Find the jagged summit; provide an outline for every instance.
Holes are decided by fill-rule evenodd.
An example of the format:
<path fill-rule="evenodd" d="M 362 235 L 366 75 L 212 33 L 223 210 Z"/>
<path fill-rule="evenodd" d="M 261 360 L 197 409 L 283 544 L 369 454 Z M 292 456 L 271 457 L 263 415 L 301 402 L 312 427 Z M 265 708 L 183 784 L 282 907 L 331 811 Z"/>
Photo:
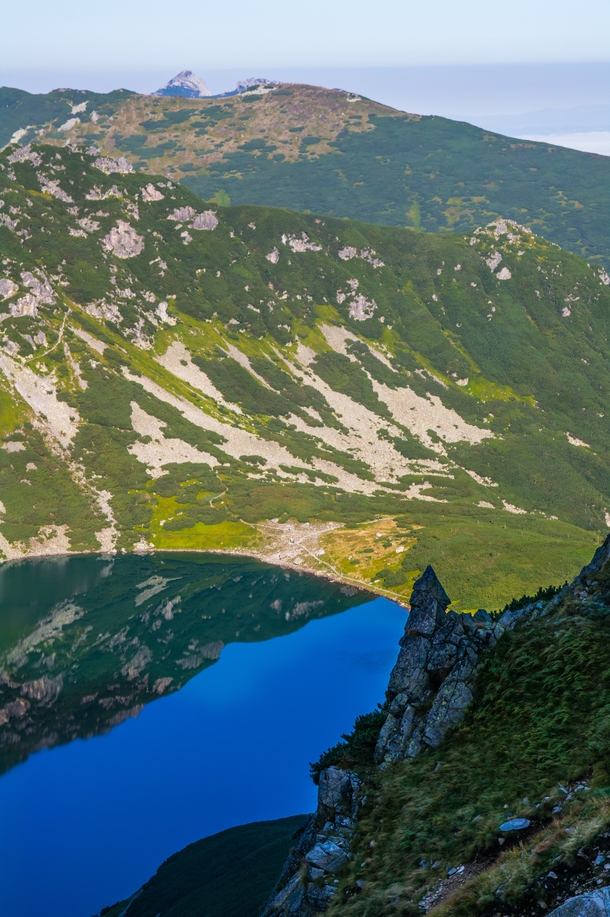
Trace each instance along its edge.
<path fill-rule="evenodd" d="M 238 81 L 234 89 L 223 93 L 211 94 L 206 82 L 189 70 L 184 70 L 179 73 L 160 88 L 153 93 L 154 96 L 175 96 L 187 98 L 227 98 L 249 92 L 263 94 L 270 91 L 278 86 L 277 82 L 264 78 L 249 78 Z"/>
<path fill-rule="evenodd" d="M 213 98 L 228 98 L 248 93 L 263 95 L 277 88 L 281 85 L 277 82 L 263 78 L 246 78 L 248 79 L 238 81 L 234 89 L 226 92 L 215 95 Z"/>
<path fill-rule="evenodd" d="M 159 96 L 180 96 L 188 98 L 201 98 L 210 97 L 211 93 L 205 81 L 197 76 L 190 70 L 184 70 L 179 73 L 161 88 L 155 91 L 152 95 Z"/>
<path fill-rule="evenodd" d="M 411 601 L 412 606 L 416 606 L 422 603 L 429 596 L 445 611 L 451 600 L 445 591 L 436 574 L 432 566 L 428 565 L 421 577 L 414 584 Z"/>
<path fill-rule="evenodd" d="M 257 88 L 271 88 L 277 86 L 278 82 L 263 78 L 250 78 L 239 81 L 236 85 L 236 92 L 243 92 Z"/>

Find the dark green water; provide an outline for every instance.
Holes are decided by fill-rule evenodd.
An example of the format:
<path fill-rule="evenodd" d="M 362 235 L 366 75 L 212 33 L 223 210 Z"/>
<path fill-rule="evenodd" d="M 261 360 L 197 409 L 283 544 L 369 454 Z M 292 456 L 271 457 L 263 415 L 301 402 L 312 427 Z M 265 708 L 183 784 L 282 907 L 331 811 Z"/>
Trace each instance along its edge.
<path fill-rule="evenodd" d="M 367 593 L 302 574 L 238 558 L 221 558 L 217 555 L 161 554 L 144 556 L 45 558 L 0 566 L 0 773 L 5 772 L 39 749 L 102 733 L 139 712 L 146 703 L 179 689 L 195 675 L 216 662 L 226 644 L 264 641 L 298 630 L 310 620 L 340 613 L 371 598 Z"/>

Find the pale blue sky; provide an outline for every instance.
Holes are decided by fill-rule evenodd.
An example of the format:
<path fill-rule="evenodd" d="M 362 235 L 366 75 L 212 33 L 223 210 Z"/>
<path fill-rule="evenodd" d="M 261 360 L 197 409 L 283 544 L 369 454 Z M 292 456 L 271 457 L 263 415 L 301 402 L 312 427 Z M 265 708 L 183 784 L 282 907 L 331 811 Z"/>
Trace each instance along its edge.
<path fill-rule="evenodd" d="M 26 4 L 2 2 L 2 68 L 9 71 L 94 70 L 136 71 L 161 68 L 171 74 L 186 67 L 196 70 L 239 67 L 246 70 L 276 67 L 386 67 L 421 65 L 539 62 L 601 61 L 610 59 L 610 3 L 606 0 L 459 0 L 284 0 L 106 0 L 102 4 L 76 0 L 30 0 Z"/>

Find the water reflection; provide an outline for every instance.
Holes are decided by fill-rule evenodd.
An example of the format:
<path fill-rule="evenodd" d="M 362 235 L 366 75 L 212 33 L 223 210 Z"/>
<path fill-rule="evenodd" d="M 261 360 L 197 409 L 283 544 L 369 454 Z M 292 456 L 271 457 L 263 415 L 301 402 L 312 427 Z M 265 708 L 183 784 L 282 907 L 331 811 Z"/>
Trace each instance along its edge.
<path fill-rule="evenodd" d="M 370 599 L 370 594 L 293 571 L 286 571 L 257 562 L 209 555 L 169 555 L 57 558 L 21 562 L 0 569 L 0 774 L 40 749 L 98 734 L 139 713 L 147 702 L 179 689 L 196 674 L 216 661 L 227 643 L 262 641 L 297 630 L 311 619 L 334 614 Z"/>

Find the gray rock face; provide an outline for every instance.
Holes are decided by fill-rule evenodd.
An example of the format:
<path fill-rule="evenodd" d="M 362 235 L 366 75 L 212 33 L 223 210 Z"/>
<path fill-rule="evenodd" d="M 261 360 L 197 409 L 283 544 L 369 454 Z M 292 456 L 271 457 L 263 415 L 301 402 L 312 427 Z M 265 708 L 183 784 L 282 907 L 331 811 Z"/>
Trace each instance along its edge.
<path fill-rule="evenodd" d="M 498 830 L 504 832 L 517 831 L 527 829 L 531 824 L 530 820 L 523 818 L 515 818 L 517 819 L 512 819 L 501 824 Z"/>
<path fill-rule="evenodd" d="M 610 917 L 610 886 L 597 891 L 585 894 L 569 899 L 556 909 L 549 913 L 549 917 Z"/>
<path fill-rule="evenodd" d="M 449 728 L 459 724 L 473 698 L 470 684 L 482 650 L 494 644 L 497 638 L 490 616 L 481 609 L 474 617 L 445 611 L 451 601 L 429 565 L 414 587 L 411 599 L 411 608 L 397 661 L 391 675 L 388 689 L 389 713 L 378 740 L 375 756 L 378 763 L 386 764 L 417 755 L 424 746 L 436 748 Z"/>
<path fill-rule="evenodd" d="M 350 859 L 350 843 L 359 806 L 361 782 L 357 775 L 331 766 L 321 773 L 318 794 L 318 808 L 299 836 L 297 842 L 286 863 L 281 877 L 268 902 L 262 917 L 311 917 L 324 911 L 337 892 L 331 883 L 334 876 Z"/>
<path fill-rule="evenodd" d="M 482 650 L 495 644 L 498 635 L 513 627 L 521 613 L 514 615 L 495 627 L 488 613 L 480 609 L 473 617 L 445 611 L 450 601 L 430 565 L 414 586 L 410 612 L 397 661 L 391 674 L 388 691 L 389 713 L 377 743 L 376 758 L 382 767 L 393 761 L 416 756 L 423 747 L 437 747 L 449 727 L 459 723 L 472 699 L 470 684 Z M 333 878 L 349 861 L 351 840 L 364 790 L 356 774 L 330 766 L 320 774 L 317 810 L 304 829 L 286 863 L 281 877 L 261 917 L 312 917 L 323 912 L 336 895 Z"/>

